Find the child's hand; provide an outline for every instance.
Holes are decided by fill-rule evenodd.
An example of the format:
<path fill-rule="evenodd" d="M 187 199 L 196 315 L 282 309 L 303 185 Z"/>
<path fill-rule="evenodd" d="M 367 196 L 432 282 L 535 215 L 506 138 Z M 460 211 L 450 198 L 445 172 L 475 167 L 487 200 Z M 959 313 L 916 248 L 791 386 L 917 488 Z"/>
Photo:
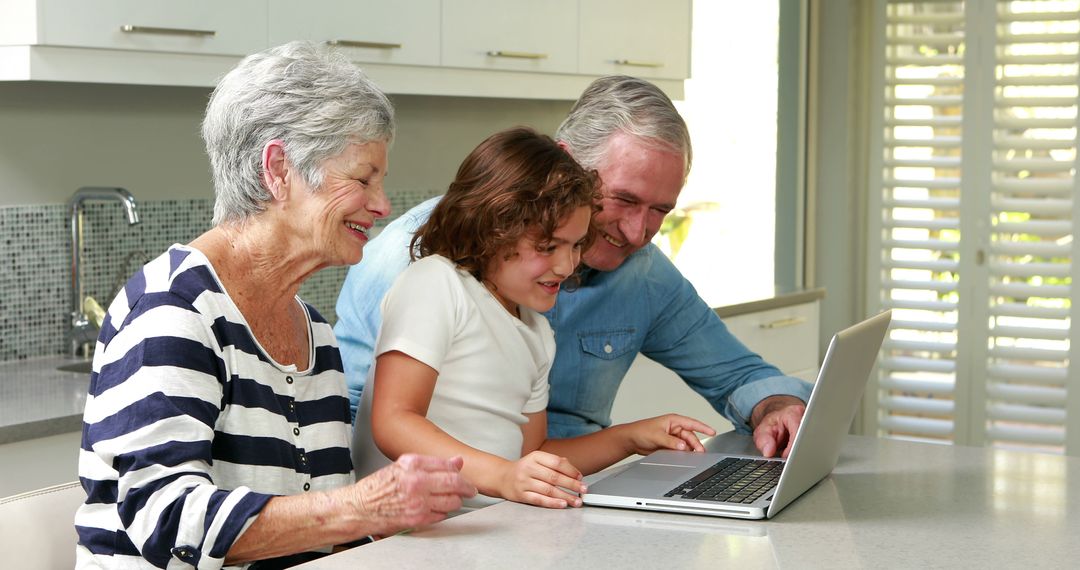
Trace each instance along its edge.
<path fill-rule="evenodd" d="M 695 432 L 711 436 L 717 434 L 713 428 L 695 419 L 675 414 L 664 415 L 621 425 L 628 439 L 628 450 L 633 453 L 645 455 L 659 449 L 690 450 L 703 453 L 704 448 Z"/>
<path fill-rule="evenodd" d="M 586 487 L 581 481 L 582 473 L 565 458 L 542 451 L 534 451 L 516 461 L 507 463 L 502 478 L 501 495 L 508 500 L 550 508 L 580 507 L 582 503 L 580 498 L 567 490 L 577 493 L 585 493 Z"/>

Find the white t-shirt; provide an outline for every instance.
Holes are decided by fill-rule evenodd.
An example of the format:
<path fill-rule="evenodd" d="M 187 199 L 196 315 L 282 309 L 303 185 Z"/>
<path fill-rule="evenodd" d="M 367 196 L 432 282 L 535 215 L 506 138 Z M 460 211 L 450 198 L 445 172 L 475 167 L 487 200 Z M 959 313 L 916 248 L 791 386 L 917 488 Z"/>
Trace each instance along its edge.
<path fill-rule="evenodd" d="M 397 350 L 437 370 L 438 376 L 426 417 L 449 435 L 471 447 L 511 460 L 520 459 L 523 441 L 522 426 L 527 420 L 524 414 L 545 411 L 548 401 L 548 374 L 555 350 L 554 335 L 545 316 L 521 306 L 519 319 L 510 314 L 480 282 L 442 256 L 432 255 L 412 263 L 397 279 L 382 302 L 382 323 L 373 356 Z M 356 475 L 361 478 L 389 463 L 374 443 L 371 433 L 372 390 L 376 366 L 372 366 L 356 417 L 352 450 Z M 496 500 L 480 496 L 466 506 L 488 505 Z"/>

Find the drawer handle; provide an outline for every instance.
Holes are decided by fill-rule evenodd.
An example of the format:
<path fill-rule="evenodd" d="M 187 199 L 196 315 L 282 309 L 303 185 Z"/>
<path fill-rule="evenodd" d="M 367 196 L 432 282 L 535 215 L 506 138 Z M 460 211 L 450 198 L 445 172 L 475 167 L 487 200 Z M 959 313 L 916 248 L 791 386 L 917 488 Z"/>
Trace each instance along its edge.
<path fill-rule="evenodd" d="M 548 57 L 548 55 L 544 53 L 537 53 L 510 51 L 497 50 L 493 51 L 488 51 L 486 55 L 494 57 L 500 57 L 524 59 L 544 59 Z"/>
<path fill-rule="evenodd" d="M 399 43 L 392 43 L 365 41 L 353 40 L 342 40 L 330 40 L 326 41 L 326 44 L 332 46 L 359 48 L 388 49 L 399 49 L 403 47 L 403 45 Z"/>
<path fill-rule="evenodd" d="M 165 35 L 193 36 L 198 37 L 212 37 L 216 36 L 216 31 L 208 30 L 155 27 L 131 25 L 122 25 L 120 29 L 125 33 L 133 33 Z"/>
<path fill-rule="evenodd" d="M 767 323 L 763 323 L 758 326 L 763 329 L 774 329 L 790 327 L 807 322 L 807 317 L 791 317 L 787 318 L 781 319 Z"/>
<path fill-rule="evenodd" d="M 640 67 L 658 68 L 663 66 L 664 64 L 660 62 L 654 62 L 637 60 L 621 59 L 617 59 L 612 62 L 617 65 Z"/>

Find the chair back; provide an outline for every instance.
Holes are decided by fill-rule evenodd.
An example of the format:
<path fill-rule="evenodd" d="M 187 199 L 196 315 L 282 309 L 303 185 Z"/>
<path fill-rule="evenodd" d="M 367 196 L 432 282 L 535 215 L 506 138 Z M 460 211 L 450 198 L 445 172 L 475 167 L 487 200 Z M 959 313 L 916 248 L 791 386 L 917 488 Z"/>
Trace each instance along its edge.
<path fill-rule="evenodd" d="M 49 570 L 65 568 L 74 568 L 77 537 L 74 526 L 75 513 L 85 500 L 87 495 L 77 481 L 44 488 L 0 499 L 0 553 L 19 568 L 26 570 Z"/>

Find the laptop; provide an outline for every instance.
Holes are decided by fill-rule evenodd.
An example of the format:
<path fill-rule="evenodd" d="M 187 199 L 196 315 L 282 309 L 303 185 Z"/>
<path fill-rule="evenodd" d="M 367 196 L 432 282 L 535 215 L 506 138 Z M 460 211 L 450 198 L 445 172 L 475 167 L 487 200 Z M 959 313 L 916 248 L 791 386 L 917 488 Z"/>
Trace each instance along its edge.
<path fill-rule="evenodd" d="M 684 452 L 669 450 L 657 451 L 631 464 L 625 469 L 591 485 L 581 499 L 587 505 L 750 519 L 771 518 L 831 472 L 837 461 L 841 444 L 850 426 L 891 320 L 890 310 L 836 333 L 831 340 L 787 460 L 756 456 Z"/>

